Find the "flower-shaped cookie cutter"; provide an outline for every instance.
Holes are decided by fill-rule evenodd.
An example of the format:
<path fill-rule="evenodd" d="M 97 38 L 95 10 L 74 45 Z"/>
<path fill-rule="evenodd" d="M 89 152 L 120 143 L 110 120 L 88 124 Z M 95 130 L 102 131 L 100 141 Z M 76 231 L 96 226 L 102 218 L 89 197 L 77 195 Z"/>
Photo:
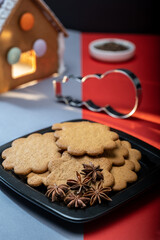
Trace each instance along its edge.
<path fill-rule="evenodd" d="M 142 93 L 142 89 L 140 81 L 136 75 L 134 73 L 127 69 L 115 69 L 107 71 L 105 73 L 101 74 L 92 74 L 84 76 L 85 77 L 66 76 L 63 77 L 62 81 L 53 80 L 55 94 L 57 101 L 62 102 L 68 105 L 75 107 L 82 107 L 84 106 L 90 110 L 94 112 L 104 112 L 109 115 L 115 118 L 119 118 L 123 119 L 128 118 L 135 113 L 141 101 Z M 112 73 L 119 73 L 128 77 L 134 88 L 135 94 L 135 98 L 134 105 L 132 109 L 129 113 L 125 114 L 123 114 L 117 111 L 109 105 L 107 105 L 103 107 L 98 106 L 91 100 L 83 101 L 79 98 L 81 98 L 81 93 L 78 93 L 75 98 L 74 95 L 74 86 L 76 82 L 80 84 L 81 84 L 86 81 L 90 78 L 95 78 L 98 80 L 103 78 L 107 76 Z M 69 89 L 69 93 L 67 93 L 66 89 Z M 70 82 L 70 87 L 69 85 Z"/>

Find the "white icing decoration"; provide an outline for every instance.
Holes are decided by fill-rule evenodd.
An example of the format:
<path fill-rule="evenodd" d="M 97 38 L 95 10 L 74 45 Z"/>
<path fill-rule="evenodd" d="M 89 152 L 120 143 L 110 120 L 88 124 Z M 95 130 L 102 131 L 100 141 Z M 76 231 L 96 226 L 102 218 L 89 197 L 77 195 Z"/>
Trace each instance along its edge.
<path fill-rule="evenodd" d="M 3 8 L 7 9 L 8 10 L 12 10 L 12 8 L 13 8 L 15 3 L 11 0 L 5 0 L 3 4 Z"/>
<path fill-rule="evenodd" d="M 19 0 L 5 0 L 1 3 L 0 8 L 0 33 L 2 29 L 4 24 L 5 24 L 5 22 L 9 16 L 12 10 L 18 1 Z"/>
<path fill-rule="evenodd" d="M 59 74 L 63 74 L 65 70 L 64 61 L 64 56 L 65 46 L 64 35 L 61 31 L 59 34 L 58 32 L 58 55 L 59 65 L 58 72 Z"/>
<path fill-rule="evenodd" d="M 0 18 L 6 19 L 9 15 L 10 13 L 11 12 L 5 9 L 0 9 Z"/>

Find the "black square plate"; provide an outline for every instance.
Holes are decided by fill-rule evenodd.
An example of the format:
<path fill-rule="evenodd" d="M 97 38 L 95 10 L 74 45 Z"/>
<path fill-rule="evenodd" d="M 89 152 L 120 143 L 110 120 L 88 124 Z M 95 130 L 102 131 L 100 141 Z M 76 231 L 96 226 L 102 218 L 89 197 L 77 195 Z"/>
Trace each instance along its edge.
<path fill-rule="evenodd" d="M 118 207 L 139 195 L 159 181 L 160 169 L 160 151 L 144 142 L 125 133 L 112 128 L 112 130 L 118 133 L 121 140 L 126 140 L 130 142 L 133 148 L 140 150 L 142 154 L 142 158 L 140 162 L 142 167 L 138 174 L 138 179 L 135 183 L 131 184 L 125 189 L 111 196 L 112 200 L 111 202 L 105 202 L 100 205 L 97 205 L 83 209 L 69 209 L 64 205 L 58 202 L 53 203 L 43 194 L 46 192 L 46 188 L 44 187 L 33 188 L 26 184 L 26 182 L 21 179 L 12 172 L 14 171 L 7 171 L 3 169 L 2 164 L 3 159 L 0 157 L 0 181 L 7 185 L 10 189 L 14 191 L 29 201 L 30 201 L 46 211 L 67 221 L 78 223 L 88 222 L 110 212 L 115 210 Z M 0 156 L 4 149 L 10 147 L 12 142 L 10 142 L 0 147 Z M 43 129 L 35 132 L 44 133 L 52 131 L 50 127 Z M 70 120 L 73 121 L 82 121 L 82 119 L 77 120 Z M 26 137 L 30 134 L 23 136 Z"/>

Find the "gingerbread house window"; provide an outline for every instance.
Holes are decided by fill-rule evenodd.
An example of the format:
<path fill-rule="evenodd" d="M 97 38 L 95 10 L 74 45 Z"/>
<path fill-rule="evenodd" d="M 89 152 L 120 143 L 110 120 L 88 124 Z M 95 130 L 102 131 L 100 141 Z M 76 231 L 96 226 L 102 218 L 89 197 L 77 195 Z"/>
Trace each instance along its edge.
<path fill-rule="evenodd" d="M 21 56 L 19 60 L 16 64 L 12 64 L 11 68 L 12 68 L 11 70 L 12 78 L 15 79 L 19 77 L 20 77 L 30 74 L 34 73 L 36 70 L 36 54 L 34 50 L 32 50 L 25 52 L 21 53 Z"/>

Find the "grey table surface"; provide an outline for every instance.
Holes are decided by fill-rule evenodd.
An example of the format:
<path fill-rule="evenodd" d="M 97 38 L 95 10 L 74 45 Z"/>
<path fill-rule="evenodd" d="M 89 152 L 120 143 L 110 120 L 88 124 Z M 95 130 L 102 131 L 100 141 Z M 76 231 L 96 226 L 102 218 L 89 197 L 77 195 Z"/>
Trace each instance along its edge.
<path fill-rule="evenodd" d="M 0 95 L 0 146 L 14 139 L 37 130 L 50 126 L 54 123 L 74 119 L 78 119 L 82 118 L 82 113 L 81 109 L 74 108 L 60 103 L 57 103 L 53 92 L 52 78 L 45 79 L 47 80 L 42 81 L 35 85 L 10 91 Z M 17 194 L 13 192 L 1 183 L 0 184 L 0 239 L 5 240 L 14 240 L 21 239 L 25 240 L 32 239 L 36 240 L 37 239 L 41 240 L 47 238 L 56 240 L 75 239 L 83 239 L 83 225 L 75 225 L 71 223 L 68 223 L 46 213 L 22 198 L 17 196 Z M 73 74 L 78 76 L 81 75 L 81 65 L 80 42 L 80 32 L 76 31 L 68 30 L 70 36 L 65 40 L 66 44 L 64 59 L 66 70 L 65 74 Z M 81 89 L 71 89 L 78 94 L 80 94 Z"/>

